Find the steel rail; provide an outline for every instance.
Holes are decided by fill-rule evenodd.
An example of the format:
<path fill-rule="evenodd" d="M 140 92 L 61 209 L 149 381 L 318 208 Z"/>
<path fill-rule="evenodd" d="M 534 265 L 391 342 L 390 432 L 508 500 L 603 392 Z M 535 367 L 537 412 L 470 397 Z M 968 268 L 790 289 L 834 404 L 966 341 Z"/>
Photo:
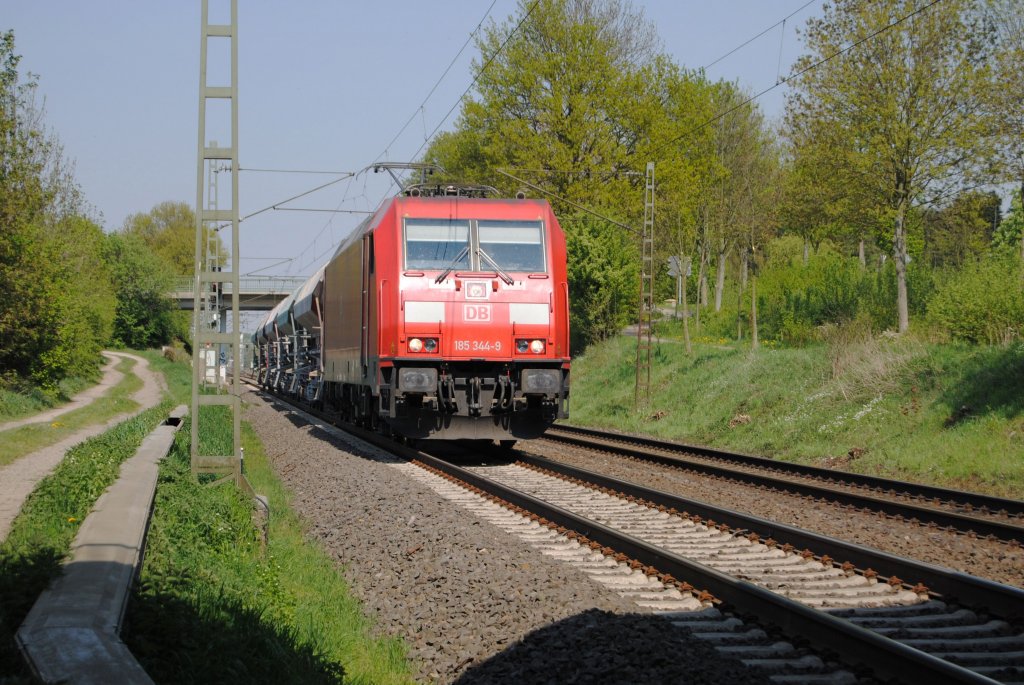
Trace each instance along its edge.
<path fill-rule="evenodd" d="M 847 505 L 879 511 L 891 516 L 952 529 L 981 536 L 991 536 L 1000 540 L 1024 543 L 1024 527 L 1002 522 L 976 518 L 971 516 L 849 492 L 831 487 L 794 481 L 774 476 L 740 471 L 688 459 L 683 456 L 663 456 L 625 446 L 602 444 L 587 438 L 562 435 L 556 433 L 545 432 L 544 438 L 590 449 L 613 450 L 621 454 L 662 465 L 686 469 L 717 477 L 739 481 L 758 486 L 769 486 L 816 498 L 824 498 Z"/>
<path fill-rule="evenodd" d="M 518 454 L 518 458 L 525 463 L 605 488 L 702 517 L 732 528 L 755 533 L 763 539 L 769 538 L 801 548 L 811 549 L 819 557 L 827 555 L 839 562 L 848 561 L 862 570 L 870 568 L 886 579 L 896 576 L 912 583 L 920 582 L 945 599 L 955 599 L 969 606 L 983 607 L 992 614 L 1005 618 L 1024 618 L 1024 590 L 973 576 L 964 573 L 833 538 L 784 524 L 718 507 L 706 503 L 651 489 L 647 487 L 532 455 Z"/>
<path fill-rule="evenodd" d="M 669 451 L 689 453 L 699 456 L 742 464 L 749 467 L 761 468 L 819 479 L 837 481 L 856 486 L 900 492 L 908 496 L 926 499 L 936 499 L 992 512 L 1004 511 L 1010 515 L 1024 515 L 1024 500 L 1019 500 L 910 482 L 787 462 L 719 449 L 631 434 L 611 432 L 563 424 L 555 424 L 545 433 L 545 437 L 555 437 L 550 431 L 558 431 L 608 440 L 627 442 Z"/>
<path fill-rule="evenodd" d="M 996 681 L 893 640 L 745 581 L 729 576 L 703 564 L 693 561 L 469 471 L 442 459 L 402 446 L 396 447 L 379 436 L 359 431 L 356 435 L 390 451 L 415 459 L 511 504 L 528 510 L 560 526 L 631 557 L 647 565 L 709 591 L 717 598 L 743 612 L 755 614 L 759 621 L 779 627 L 785 634 L 799 636 L 819 648 L 823 647 L 841 655 L 843 661 L 869 669 L 876 675 L 913 682 L 927 682 L 931 685 L 962 683 L 992 684 Z"/>

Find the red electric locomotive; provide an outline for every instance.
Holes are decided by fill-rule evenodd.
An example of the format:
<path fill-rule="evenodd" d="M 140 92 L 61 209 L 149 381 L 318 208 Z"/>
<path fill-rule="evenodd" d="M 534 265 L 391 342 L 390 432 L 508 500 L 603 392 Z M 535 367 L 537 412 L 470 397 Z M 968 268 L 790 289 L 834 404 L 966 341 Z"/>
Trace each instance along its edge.
<path fill-rule="evenodd" d="M 484 439 L 508 441 L 539 436 L 552 421 L 566 416 L 569 391 L 569 319 L 565 237 L 546 200 L 467 198 L 458 189 L 444 189 L 430 197 L 415 190 L 387 201 L 343 242 L 325 268 L 268 316 L 255 337 L 263 378 L 274 379 L 275 389 L 295 393 L 344 417 L 413 438 Z M 278 334 L 282 317 L 291 324 L 292 336 Z"/>

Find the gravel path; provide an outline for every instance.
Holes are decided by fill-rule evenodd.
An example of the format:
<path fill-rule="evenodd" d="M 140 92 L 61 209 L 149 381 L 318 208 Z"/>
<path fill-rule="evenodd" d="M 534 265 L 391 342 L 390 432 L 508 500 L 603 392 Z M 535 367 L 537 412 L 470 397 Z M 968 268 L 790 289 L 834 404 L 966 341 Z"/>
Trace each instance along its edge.
<path fill-rule="evenodd" d="M 322 543 L 337 560 L 356 594 L 384 632 L 404 637 L 410 646 L 418 682 L 457 683 L 751 683 L 763 680 L 737 662 L 723 658 L 705 643 L 689 640 L 685 631 L 596 585 L 578 570 L 551 560 L 486 521 L 477 520 L 420 483 L 403 475 L 386 454 L 334 429 L 311 426 L 288 408 L 248 393 L 246 416 L 264 443 L 275 470 L 293 495 L 293 507 L 308 523 L 310 536 Z"/>
<path fill-rule="evenodd" d="M 67 403 L 49 410 L 20 419 L 0 423 L 0 431 L 4 431 L 35 423 L 48 422 L 64 414 L 86 406 L 105 394 L 123 379 L 123 374 L 115 368 L 119 361 L 126 355 L 105 351 L 101 353 L 109 362 L 104 369 L 100 381 L 95 385 L 73 396 Z"/>
<path fill-rule="evenodd" d="M 711 504 L 740 511 L 900 555 L 936 564 L 1006 584 L 1024 588 L 1024 548 L 923 527 L 804 498 L 742 484 L 732 483 L 654 465 L 638 463 L 576 447 L 542 440 L 518 443 L 520 448 L 547 458 Z"/>
<path fill-rule="evenodd" d="M 51 473 L 63 459 L 69 449 L 89 438 L 102 433 L 123 421 L 159 403 L 165 389 L 162 376 L 151 371 L 147 360 L 138 356 L 119 352 L 110 354 L 117 357 L 125 357 L 137 360 L 132 372 L 143 380 L 143 387 L 131 397 L 141 406 L 137 410 L 115 416 L 104 423 L 85 427 L 59 442 L 22 457 L 0 469 L 0 542 L 5 539 L 24 502 L 40 480 Z"/>

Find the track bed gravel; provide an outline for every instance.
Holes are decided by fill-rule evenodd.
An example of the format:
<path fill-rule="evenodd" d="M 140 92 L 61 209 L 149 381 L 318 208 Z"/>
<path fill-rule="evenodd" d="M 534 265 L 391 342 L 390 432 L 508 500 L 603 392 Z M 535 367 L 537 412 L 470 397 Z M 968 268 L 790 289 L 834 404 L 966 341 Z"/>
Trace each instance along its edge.
<path fill-rule="evenodd" d="M 806 498 L 643 463 L 541 439 L 517 444 L 520 449 L 554 460 L 667 492 L 858 543 L 888 552 L 951 568 L 984 578 L 1024 588 L 1024 548 L 950 532 L 928 529 L 917 524 L 888 519 L 876 514 L 862 512 L 825 502 L 814 502 Z M 905 578 L 912 583 L 918 579 Z"/>
<path fill-rule="evenodd" d="M 293 507 L 308 523 L 310 536 L 319 541 L 337 560 L 354 591 L 383 632 L 407 639 L 416 668 L 417 682 L 500 683 L 625 682 L 762 683 L 763 677 L 720 655 L 705 643 L 689 640 L 685 631 L 596 585 L 578 571 L 552 561 L 488 523 L 476 520 L 429 489 L 398 473 L 381 452 L 362 443 L 311 425 L 285 407 L 248 393 L 246 416 L 263 442 L 277 474 L 293 494 Z"/>

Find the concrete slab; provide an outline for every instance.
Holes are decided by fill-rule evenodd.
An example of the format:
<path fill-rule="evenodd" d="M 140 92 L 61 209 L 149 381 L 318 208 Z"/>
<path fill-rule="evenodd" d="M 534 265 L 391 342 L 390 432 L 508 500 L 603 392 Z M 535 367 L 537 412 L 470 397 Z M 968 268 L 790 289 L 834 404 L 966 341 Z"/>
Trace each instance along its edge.
<path fill-rule="evenodd" d="M 152 683 L 118 637 L 133 580 L 140 565 L 158 473 L 157 463 L 168 453 L 179 423 L 188 410 L 181 405 L 170 414 L 175 425 L 161 425 L 145 439 L 134 456 L 123 464 L 118 480 L 100 497 L 82 525 L 72 547 L 72 555 L 61 576 L 38 599 L 16 635 L 18 644 L 36 676 L 44 683 L 72 683 L 86 685 L 115 682 L 124 683 Z"/>

